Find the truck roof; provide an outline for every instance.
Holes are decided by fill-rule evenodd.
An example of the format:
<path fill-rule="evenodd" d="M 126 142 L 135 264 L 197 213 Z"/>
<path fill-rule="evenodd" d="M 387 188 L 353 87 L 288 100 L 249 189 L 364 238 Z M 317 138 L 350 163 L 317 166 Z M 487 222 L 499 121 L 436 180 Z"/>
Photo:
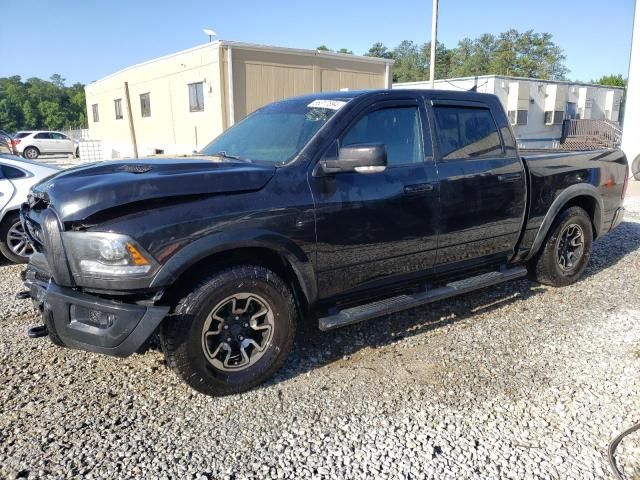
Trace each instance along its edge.
<path fill-rule="evenodd" d="M 431 89 L 401 89 L 396 90 L 388 89 L 375 89 L 371 90 L 363 90 L 341 91 L 319 92 L 291 98 L 312 100 L 321 99 L 343 99 L 347 100 L 380 94 L 393 94 L 400 96 L 408 94 L 412 94 L 432 98 L 440 98 L 445 97 L 449 99 L 470 100 L 486 101 L 489 98 L 495 98 L 495 95 L 486 93 L 480 93 L 473 91 L 459 91 Z"/>

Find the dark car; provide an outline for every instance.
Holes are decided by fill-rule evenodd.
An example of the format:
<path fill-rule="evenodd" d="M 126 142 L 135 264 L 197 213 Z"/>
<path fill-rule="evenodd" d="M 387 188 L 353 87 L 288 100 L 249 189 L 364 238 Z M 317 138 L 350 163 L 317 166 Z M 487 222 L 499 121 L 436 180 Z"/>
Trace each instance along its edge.
<path fill-rule="evenodd" d="M 33 336 L 46 335 L 58 345 L 122 357 L 144 349 L 157 337 L 170 367 L 190 386 L 209 395 L 232 394 L 256 386 L 280 368 L 292 347 L 296 325 L 310 318 L 324 331 L 531 274 L 541 283 L 560 287 L 578 281 L 590 260 L 592 241 L 621 223 L 628 170 L 625 156 L 618 150 L 520 155 L 504 112 L 496 96 L 468 92 L 388 90 L 315 94 L 265 106 L 218 137 L 195 157 L 111 162 L 71 169 L 35 186 L 21 213 L 35 250 L 26 273 L 27 293 L 42 312 L 44 324 L 29 331 Z"/>

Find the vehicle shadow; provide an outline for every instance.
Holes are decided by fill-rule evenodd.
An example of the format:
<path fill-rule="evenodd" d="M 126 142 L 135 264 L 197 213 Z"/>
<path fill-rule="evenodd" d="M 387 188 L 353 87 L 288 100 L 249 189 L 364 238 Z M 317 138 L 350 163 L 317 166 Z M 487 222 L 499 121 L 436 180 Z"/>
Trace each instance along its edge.
<path fill-rule="evenodd" d="M 10 266 L 16 265 L 1 255 L 0 256 L 0 268 Z"/>
<path fill-rule="evenodd" d="M 420 335 L 438 328 L 468 319 L 479 313 L 491 312 L 505 306 L 523 301 L 533 296 L 544 293 L 546 287 L 527 279 L 523 279 L 486 288 L 461 296 L 439 301 L 409 310 L 328 332 L 321 332 L 315 327 L 310 325 L 298 333 L 293 351 L 282 369 L 265 385 L 272 385 L 295 377 L 353 355 L 363 348 L 380 348 L 408 337 Z M 584 278 L 591 276 L 624 260 L 627 255 L 640 249 L 640 223 L 624 222 L 613 232 L 595 242 L 592 259 Z"/>

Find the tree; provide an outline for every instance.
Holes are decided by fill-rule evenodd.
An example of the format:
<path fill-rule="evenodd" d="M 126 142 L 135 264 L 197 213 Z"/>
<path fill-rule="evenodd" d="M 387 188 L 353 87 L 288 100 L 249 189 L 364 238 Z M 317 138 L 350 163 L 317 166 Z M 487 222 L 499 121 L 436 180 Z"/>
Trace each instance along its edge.
<path fill-rule="evenodd" d="M 436 47 L 435 79 L 449 78 L 451 70 L 452 50 L 447 49 L 444 44 L 437 42 Z M 425 80 L 430 78 L 431 52 L 431 42 L 427 42 L 421 46 L 420 51 L 421 61 L 420 63 L 424 65 L 425 70 L 423 76 Z"/>
<path fill-rule="evenodd" d="M 622 74 L 615 75 L 603 75 L 600 79 L 596 80 L 592 80 L 591 83 L 610 86 L 626 87 L 627 81 Z"/>
<path fill-rule="evenodd" d="M 421 58 L 418 45 L 412 41 L 404 40 L 392 51 L 392 57 L 394 61 L 393 70 L 393 82 L 405 82 L 423 80 L 425 71 L 424 59 Z"/>
<path fill-rule="evenodd" d="M 65 80 L 58 74 L 53 74 L 48 81 L 37 78 L 31 78 L 24 81 L 18 76 L 0 78 L 0 129 L 12 131 L 23 129 L 47 128 L 49 129 L 78 128 L 86 127 L 86 106 L 84 85 L 77 83 L 70 87 L 64 86 Z"/>
<path fill-rule="evenodd" d="M 29 100 L 25 100 L 22 106 L 23 119 L 23 123 L 22 127 L 29 129 L 34 129 L 38 127 L 40 123 L 40 118 L 38 110 L 32 106 L 32 104 Z"/>
<path fill-rule="evenodd" d="M 337 53 L 350 54 L 352 55 L 353 53 L 354 52 L 346 48 L 342 48 L 338 50 Z"/>
<path fill-rule="evenodd" d="M 326 45 L 322 44 L 315 49 L 318 51 L 331 51 Z"/>
<path fill-rule="evenodd" d="M 380 58 L 391 59 L 392 57 L 392 52 L 388 50 L 386 46 L 381 42 L 375 42 L 364 55 L 367 56 Z"/>
<path fill-rule="evenodd" d="M 59 104 L 52 101 L 46 100 L 39 103 L 38 107 L 44 126 L 49 130 L 57 129 L 66 124 L 67 119 L 65 113 L 61 108 Z"/>
<path fill-rule="evenodd" d="M 536 33 L 531 30 L 521 33 L 514 29 L 500 34 L 496 41 L 492 61 L 489 65 L 490 74 L 516 76 L 531 78 L 558 80 L 564 79 L 569 71 L 564 64 L 566 58 L 562 49 L 552 41 L 552 35 L 548 33 Z"/>
<path fill-rule="evenodd" d="M 52 84 L 59 88 L 64 88 L 66 79 L 65 79 L 60 75 L 56 73 L 56 74 L 51 75 L 50 80 Z"/>

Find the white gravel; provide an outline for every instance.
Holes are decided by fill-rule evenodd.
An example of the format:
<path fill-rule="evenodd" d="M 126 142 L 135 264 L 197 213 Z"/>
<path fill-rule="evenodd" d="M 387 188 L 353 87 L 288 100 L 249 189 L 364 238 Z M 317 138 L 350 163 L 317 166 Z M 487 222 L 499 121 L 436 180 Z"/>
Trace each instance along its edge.
<path fill-rule="evenodd" d="M 165 369 L 159 352 L 119 359 L 53 347 L 47 340 L 28 340 L 24 334 L 26 327 L 38 322 L 29 303 L 12 299 L 20 287 L 19 266 L 0 266 L 0 478 L 58 478 L 76 476 L 88 478 L 506 478 L 518 479 L 551 478 L 583 480 L 612 477 L 605 457 L 608 444 L 617 433 L 640 421 L 640 302 L 637 293 L 640 280 L 640 200 L 617 231 L 596 242 L 588 275 L 576 285 L 561 289 L 546 288 L 525 280 L 479 291 L 466 296 L 326 334 L 315 333 L 300 339 L 284 370 L 266 386 L 238 396 L 214 399 L 193 392 Z M 631 478 L 640 478 L 640 431 L 621 443 L 617 458 Z"/>

